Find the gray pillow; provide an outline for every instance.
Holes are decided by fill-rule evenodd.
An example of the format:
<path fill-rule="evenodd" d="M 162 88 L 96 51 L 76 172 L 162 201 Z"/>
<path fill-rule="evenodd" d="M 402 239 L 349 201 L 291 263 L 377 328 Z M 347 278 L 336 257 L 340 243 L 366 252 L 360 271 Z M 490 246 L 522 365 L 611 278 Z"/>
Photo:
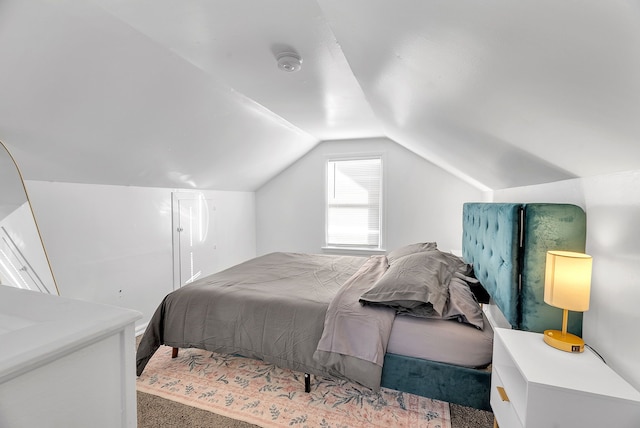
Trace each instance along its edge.
<path fill-rule="evenodd" d="M 387 257 L 389 264 L 391 264 L 396 260 L 401 258 L 415 253 L 437 249 L 437 242 L 426 242 L 424 243 L 417 243 L 404 246 L 394 250 L 389 253 Z"/>
<path fill-rule="evenodd" d="M 466 282 L 458 278 L 451 278 L 449 286 L 449 299 L 447 303 L 445 311 L 442 317 L 444 319 L 454 319 L 462 323 L 469 324 L 481 330 L 484 328 L 484 324 L 481 307 L 478 302 L 474 294 Z"/>
<path fill-rule="evenodd" d="M 366 292 L 359 298 L 362 304 L 385 306 L 395 309 L 397 313 L 418 317 L 440 319 L 453 319 L 483 329 L 483 320 L 481 308 L 466 282 L 460 278 L 471 270 L 471 266 L 455 255 L 437 250 L 429 250 L 403 256 L 395 260 L 381 278 Z"/>
<path fill-rule="evenodd" d="M 442 315 L 446 303 L 448 299 L 448 284 L 453 273 L 456 269 L 451 267 L 439 254 L 439 250 L 420 252 L 408 255 L 395 260 L 381 278 L 366 292 L 360 298 L 360 302 L 364 304 L 375 304 L 387 306 L 394 308 L 399 312 L 407 310 L 415 310 L 428 303 L 438 315 Z"/>

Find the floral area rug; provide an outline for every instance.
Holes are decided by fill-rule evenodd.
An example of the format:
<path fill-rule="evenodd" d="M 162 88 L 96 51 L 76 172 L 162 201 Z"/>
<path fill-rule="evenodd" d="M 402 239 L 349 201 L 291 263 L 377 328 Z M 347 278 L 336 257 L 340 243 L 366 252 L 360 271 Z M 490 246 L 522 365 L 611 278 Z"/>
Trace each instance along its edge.
<path fill-rule="evenodd" d="M 264 362 L 246 358 L 219 354 L 196 349 L 181 349 L 177 359 L 171 359 L 171 348 L 162 346 L 154 355 L 137 381 L 137 390 L 264 427 L 320 427 L 324 428 L 393 427 L 451 428 L 449 405 L 443 402 L 383 388 L 377 393 L 351 382 L 316 376 L 311 377 L 311 393 L 304 393 L 304 374 L 282 369 Z"/>

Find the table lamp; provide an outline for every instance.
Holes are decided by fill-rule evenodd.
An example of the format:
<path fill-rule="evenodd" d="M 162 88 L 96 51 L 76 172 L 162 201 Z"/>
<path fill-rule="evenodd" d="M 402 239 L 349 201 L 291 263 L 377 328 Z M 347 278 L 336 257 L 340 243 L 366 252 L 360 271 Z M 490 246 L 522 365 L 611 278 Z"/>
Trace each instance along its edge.
<path fill-rule="evenodd" d="M 584 352 L 584 342 L 582 338 L 567 332 L 568 310 L 583 312 L 589 310 L 590 289 L 592 266 L 592 257 L 582 253 L 563 251 L 548 251 L 546 257 L 545 283 L 544 290 L 544 301 L 549 305 L 563 309 L 562 331 L 554 330 L 544 330 L 544 342 L 553 347 L 568 352 Z"/>

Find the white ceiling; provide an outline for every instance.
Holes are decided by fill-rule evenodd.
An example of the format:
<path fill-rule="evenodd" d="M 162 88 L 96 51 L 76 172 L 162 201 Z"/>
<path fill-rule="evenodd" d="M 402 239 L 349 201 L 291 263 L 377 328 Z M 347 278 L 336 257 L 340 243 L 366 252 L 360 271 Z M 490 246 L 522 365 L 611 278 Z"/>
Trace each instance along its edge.
<path fill-rule="evenodd" d="M 482 189 L 497 189 L 622 171 L 640 169 L 640 3 L 636 1 L 568 0 L 149 0 L 0 0 L 0 139 L 11 148 L 27 179 L 143 186 L 254 190 L 323 140 L 385 136 Z M 302 71 L 285 74 L 277 68 L 275 56 L 283 50 L 294 50 L 303 57 Z"/>

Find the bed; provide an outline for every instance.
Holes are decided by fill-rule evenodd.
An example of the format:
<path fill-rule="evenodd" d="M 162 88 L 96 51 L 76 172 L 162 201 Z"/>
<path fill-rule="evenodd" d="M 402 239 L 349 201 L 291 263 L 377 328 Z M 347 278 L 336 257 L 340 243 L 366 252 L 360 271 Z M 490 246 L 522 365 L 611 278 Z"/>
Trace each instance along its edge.
<path fill-rule="evenodd" d="M 385 387 L 481 409 L 489 409 L 491 327 L 477 301 L 485 291 L 513 327 L 536 331 L 559 324 L 557 311 L 542 302 L 541 273 L 544 269 L 544 255 L 549 248 L 584 252 L 585 215 L 578 206 L 559 204 L 486 204 L 468 203 L 463 206 L 463 259 L 438 249 L 435 243 L 418 243 L 399 248 L 384 256 L 362 257 L 277 253 L 261 256 L 183 287 L 167 295 L 154 314 L 139 345 L 136 359 L 138 376 L 161 344 L 176 349 L 193 347 L 265 360 L 280 366 L 311 375 L 344 377 L 374 389 Z M 412 282 L 416 276 L 428 279 L 428 292 L 418 291 Z M 571 327 L 574 333 L 580 334 L 581 319 L 573 317 Z"/>

